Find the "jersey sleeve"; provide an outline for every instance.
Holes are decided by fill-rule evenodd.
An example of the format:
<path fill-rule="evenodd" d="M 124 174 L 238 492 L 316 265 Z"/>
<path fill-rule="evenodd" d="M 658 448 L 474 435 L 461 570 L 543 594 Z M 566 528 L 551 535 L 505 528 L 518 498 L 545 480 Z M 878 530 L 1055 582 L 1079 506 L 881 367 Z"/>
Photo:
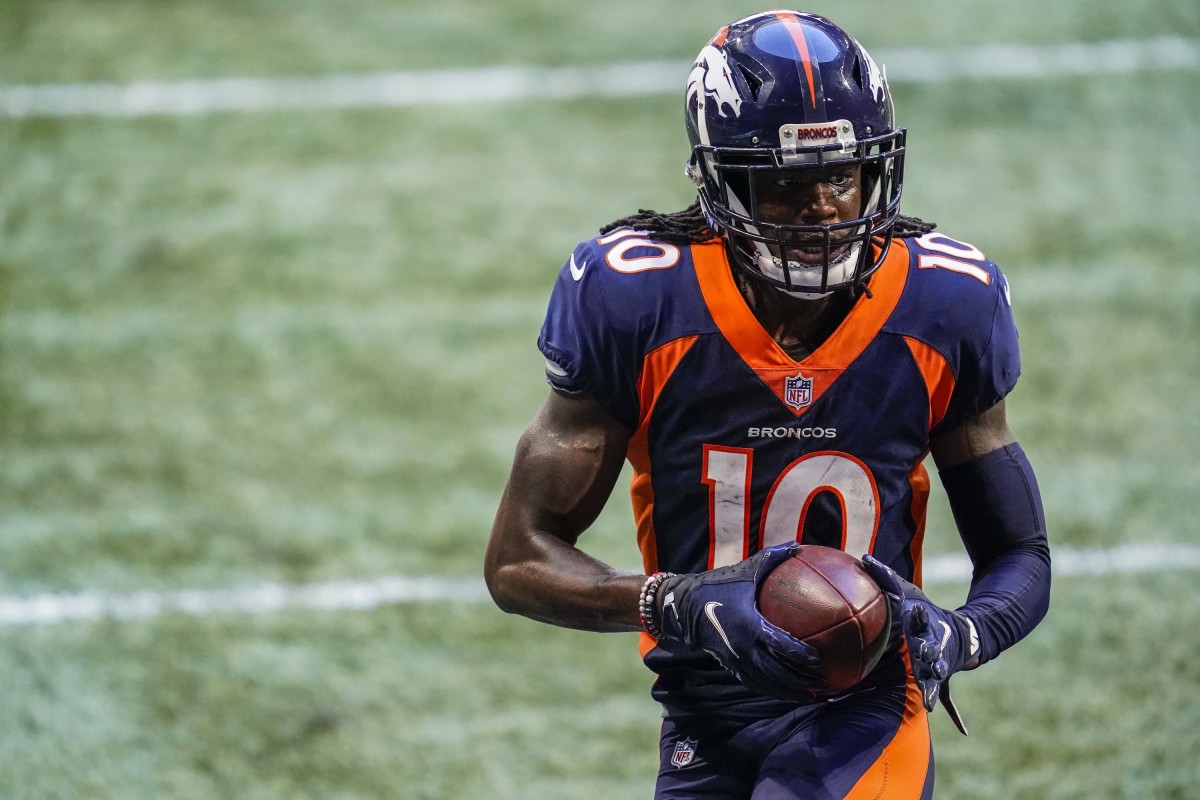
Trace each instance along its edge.
<path fill-rule="evenodd" d="M 969 418 L 977 416 L 993 406 L 1009 394 L 1015 386 L 1021 371 L 1018 335 L 1012 312 L 1008 282 L 996 265 L 988 261 L 986 266 L 993 279 L 979 295 L 962 306 L 964 329 L 968 332 L 960 342 L 959 367 L 954 390 L 945 416 L 931 433 L 936 436 L 940 432 L 951 430 Z"/>
<path fill-rule="evenodd" d="M 606 303 L 603 281 L 604 273 L 597 262 L 601 259 L 590 240 L 578 246 L 560 272 L 552 291 L 537 345 L 548 362 L 547 372 L 552 386 L 586 393 L 596 400 L 613 418 L 632 429 L 638 423 L 638 402 L 636 390 L 636 365 L 633 361 L 631 338 L 611 322 L 612 316 Z"/>

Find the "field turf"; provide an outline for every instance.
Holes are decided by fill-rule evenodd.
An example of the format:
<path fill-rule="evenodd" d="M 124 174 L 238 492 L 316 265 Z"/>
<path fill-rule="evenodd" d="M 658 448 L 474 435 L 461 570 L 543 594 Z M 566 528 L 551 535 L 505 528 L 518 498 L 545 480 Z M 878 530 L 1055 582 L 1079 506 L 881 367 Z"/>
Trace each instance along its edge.
<path fill-rule="evenodd" d="M 546 393 L 534 341 L 554 275 L 576 242 L 636 208 L 676 209 L 688 203 L 680 95 L 485 104 L 117 118 L 0 118 L 0 602 L 43 594 L 156 592 L 413 576 L 478 579 L 486 537 L 519 433 Z M 540 798 L 650 797 L 659 717 L 632 635 L 603 637 L 545 627 L 468 598 L 355 610 L 187 614 L 0 627 L 0 798 Z M 1054 546 L 1064 553 L 1129 545 L 1195 547 L 1200 505 L 1200 277 L 1194 255 L 1200 182 L 1200 68 L 894 84 L 898 113 L 911 134 L 904 209 L 981 248 L 1007 272 L 1023 343 L 1024 375 L 1009 403 L 1009 419 L 1038 471 Z M 0 4 L 0 85 L 342 75 L 392 70 L 585 65 L 690 58 L 720 24 L 756 7 L 740 2 L 562 4 L 447 2 L 3 0 Z M 1200 798 L 1200 612 L 1194 570 L 1059 576 L 1046 623 L 999 662 L 955 682 L 972 736 L 964 740 L 940 713 L 934 722 L 940 800 Z M 848 27 L 873 51 L 1182 37 L 1200 39 L 1200 6 L 1184 0 L 983 4 L 919 2 L 809 5 Z M 638 568 L 628 503 L 619 492 L 583 546 L 618 566 Z M 940 497 L 934 497 L 927 551 L 935 556 L 961 550 Z M 962 600 L 964 584 L 929 587 L 947 605 Z"/>

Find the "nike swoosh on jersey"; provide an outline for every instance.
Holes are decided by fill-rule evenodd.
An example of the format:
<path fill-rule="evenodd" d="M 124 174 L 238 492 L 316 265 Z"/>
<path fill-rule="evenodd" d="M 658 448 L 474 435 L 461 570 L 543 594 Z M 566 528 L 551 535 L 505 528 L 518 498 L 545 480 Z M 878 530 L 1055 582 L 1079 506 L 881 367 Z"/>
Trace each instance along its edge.
<path fill-rule="evenodd" d="M 577 282 L 581 280 L 587 267 L 587 264 L 586 260 L 582 266 L 577 266 L 573 253 L 570 258 L 569 267 L 573 279 Z"/>
<path fill-rule="evenodd" d="M 731 644 L 727 635 L 716 616 L 716 609 L 722 606 L 722 602 L 712 601 L 705 605 L 705 614 L 717 632 L 728 649 L 735 657 L 739 657 Z"/>

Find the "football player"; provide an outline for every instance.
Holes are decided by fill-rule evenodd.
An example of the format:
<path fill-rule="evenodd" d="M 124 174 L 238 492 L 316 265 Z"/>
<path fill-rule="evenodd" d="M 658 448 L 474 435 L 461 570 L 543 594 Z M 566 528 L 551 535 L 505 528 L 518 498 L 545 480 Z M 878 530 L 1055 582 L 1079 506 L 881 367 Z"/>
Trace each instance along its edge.
<path fill-rule="evenodd" d="M 1018 346 L 1005 276 L 980 250 L 900 211 L 906 131 L 896 125 L 886 75 L 856 40 L 823 16 L 772 10 L 728 24 L 701 50 L 686 81 L 687 175 L 698 189 L 697 203 L 677 213 L 643 212 L 611 224 L 573 250 L 557 279 L 540 336 L 550 394 L 522 436 L 489 541 L 484 574 L 500 608 L 552 624 L 595 631 L 640 631 L 643 660 L 657 675 L 652 692 L 664 709 L 656 798 L 926 798 L 932 793 L 934 771 L 927 712 L 948 699 L 949 676 L 990 661 L 1034 629 L 1049 606 L 1050 562 L 1041 503 L 1033 471 L 1006 420 L 1005 399 L 1019 378 Z M 893 603 L 893 631 L 888 653 L 863 683 L 832 697 L 821 684 L 820 654 L 765 621 L 754 604 L 757 583 L 801 542 L 836 547 L 860 557 Z M 975 570 L 965 603 L 954 610 L 935 605 L 919 591 L 930 453 Z M 626 574 L 588 555 L 578 541 L 608 500 L 625 460 L 633 467 L 631 496 L 644 574 Z"/>

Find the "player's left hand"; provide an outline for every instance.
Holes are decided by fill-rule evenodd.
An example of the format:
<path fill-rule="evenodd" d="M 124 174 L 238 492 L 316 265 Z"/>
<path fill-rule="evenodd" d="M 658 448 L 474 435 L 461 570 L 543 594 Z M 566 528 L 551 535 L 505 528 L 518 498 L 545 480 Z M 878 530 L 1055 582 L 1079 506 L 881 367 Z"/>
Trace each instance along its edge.
<path fill-rule="evenodd" d="M 907 642 L 913 674 L 920 688 L 927 711 L 932 711 L 939 697 L 957 726 L 965 736 L 967 731 L 949 693 L 949 677 L 972 663 L 977 653 L 977 641 L 971 621 L 965 616 L 936 605 L 917 586 L 901 577 L 893 570 L 869 554 L 862 557 L 865 569 L 883 590 L 892 606 L 893 634 L 898 641 L 901 632 Z"/>

